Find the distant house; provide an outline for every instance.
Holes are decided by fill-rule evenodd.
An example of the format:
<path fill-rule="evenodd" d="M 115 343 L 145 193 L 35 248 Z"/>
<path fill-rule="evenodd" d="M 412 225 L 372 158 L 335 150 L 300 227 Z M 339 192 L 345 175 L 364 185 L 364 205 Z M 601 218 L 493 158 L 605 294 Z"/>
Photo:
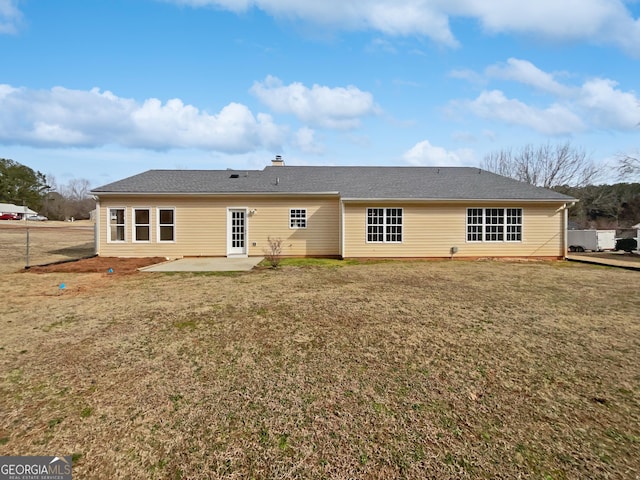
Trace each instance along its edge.
<path fill-rule="evenodd" d="M 262 256 L 270 238 L 282 238 L 283 255 L 353 258 L 513 257 L 563 258 L 566 251 L 567 209 L 576 199 L 553 191 L 523 183 L 476 168 L 458 167 L 340 167 L 285 166 L 277 156 L 272 165 L 260 170 L 151 170 L 92 190 L 97 198 L 97 249 L 99 255 L 121 257 L 162 256 L 174 258 L 190 256 Z"/>
<path fill-rule="evenodd" d="M 19 218 L 23 218 L 26 216 L 35 215 L 38 213 L 26 207 L 8 203 L 0 203 L 0 215 L 5 214 L 13 214 L 18 215 Z"/>

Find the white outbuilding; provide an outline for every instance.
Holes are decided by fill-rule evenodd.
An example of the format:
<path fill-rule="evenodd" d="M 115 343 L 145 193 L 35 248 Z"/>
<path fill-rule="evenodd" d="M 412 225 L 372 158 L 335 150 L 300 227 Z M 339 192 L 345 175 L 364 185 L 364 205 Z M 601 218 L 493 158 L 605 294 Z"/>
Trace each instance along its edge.
<path fill-rule="evenodd" d="M 34 211 L 25 206 L 19 206 L 14 204 L 4 203 L 0 203 L 0 215 L 5 214 L 15 214 L 19 216 L 19 217 L 23 219 L 27 216 L 32 215 L 37 215 L 37 212 Z"/>

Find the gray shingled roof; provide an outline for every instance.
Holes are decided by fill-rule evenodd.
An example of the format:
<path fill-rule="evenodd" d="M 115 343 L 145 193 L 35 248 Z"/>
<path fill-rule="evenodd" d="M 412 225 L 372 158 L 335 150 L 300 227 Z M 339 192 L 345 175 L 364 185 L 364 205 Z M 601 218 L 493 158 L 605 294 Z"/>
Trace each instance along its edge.
<path fill-rule="evenodd" d="M 152 170 L 94 189 L 93 193 L 97 195 L 112 193 L 117 194 L 135 193 L 156 194 L 249 193 L 280 193 L 284 194 L 309 193 L 337 193 L 344 199 L 420 199 L 443 200 L 539 200 L 572 201 L 573 198 L 541 187 L 537 187 L 476 168 L 466 167 L 358 167 L 270 166 L 262 170 Z"/>

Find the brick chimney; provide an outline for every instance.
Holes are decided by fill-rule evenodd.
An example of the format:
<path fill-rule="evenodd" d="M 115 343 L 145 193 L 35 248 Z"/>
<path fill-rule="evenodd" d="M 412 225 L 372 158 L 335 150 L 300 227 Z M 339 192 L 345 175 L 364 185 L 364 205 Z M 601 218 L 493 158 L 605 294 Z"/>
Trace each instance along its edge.
<path fill-rule="evenodd" d="M 276 167 L 284 166 L 284 160 L 283 160 L 281 155 L 277 155 L 276 154 L 275 159 L 272 160 L 272 166 L 278 166 Z"/>

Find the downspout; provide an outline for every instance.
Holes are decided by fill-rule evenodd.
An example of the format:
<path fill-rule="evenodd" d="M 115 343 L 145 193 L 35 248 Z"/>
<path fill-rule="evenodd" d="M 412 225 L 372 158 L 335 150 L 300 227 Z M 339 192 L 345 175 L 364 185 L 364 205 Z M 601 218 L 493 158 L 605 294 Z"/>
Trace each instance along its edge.
<path fill-rule="evenodd" d="M 575 201 L 570 204 L 565 203 L 563 208 L 564 210 L 564 227 L 563 238 L 564 248 L 562 258 L 566 259 L 568 248 L 568 217 L 569 219 L 568 211 L 569 209 L 577 203 Z"/>
<path fill-rule="evenodd" d="M 99 241 L 100 237 L 100 224 L 101 214 L 100 203 L 99 199 L 96 199 L 96 204 L 94 224 L 94 254 L 99 255 L 100 245 Z"/>
<path fill-rule="evenodd" d="M 341 210 L 340 219 L 340 257 L 344 260 L 345 246 L 345 229 L 344 231 L 345 224 L 345 220 L 344 203 L 342 198 L 340 198 L 340 206 Z"/>

